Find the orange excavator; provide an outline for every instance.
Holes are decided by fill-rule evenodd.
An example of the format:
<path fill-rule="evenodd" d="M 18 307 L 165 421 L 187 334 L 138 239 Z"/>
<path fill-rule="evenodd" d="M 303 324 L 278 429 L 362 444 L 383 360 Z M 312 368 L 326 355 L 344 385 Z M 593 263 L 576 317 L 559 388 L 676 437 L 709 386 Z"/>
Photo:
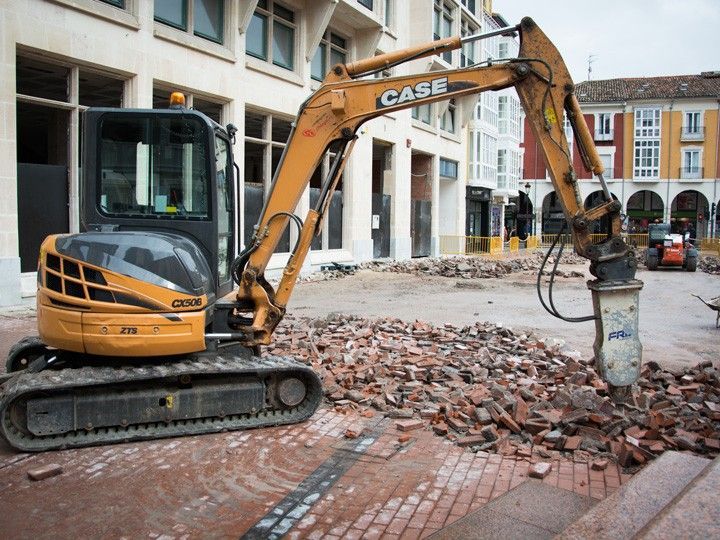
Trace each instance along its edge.
<path fill-rule="evenodd" d="M 271 343 L 274 330 L 283 317 L 300 270 L 325 213 L 362 124 L 378 116 L 411 107 L 514 86 L 543 153 L 578 254 L 590 259 L 592 301 L 596 328 L 596 367 L 614 397 L 621 400 L 640 373 L 641 346 L 638 337 L 638 293 L 643 284 L 635 279 L 636 259 L 621 237 L 620 207 L 602 181 L 602 166 L 579 107 L 569 72 L 554 45 L 529 17 L 518 25 L 475 36 L 449 38 L 331 68 L 320 88 L 300 107 L 250 245 L 235 258 L 235 171 L 232 148 L 236 128 L 222 126 L 177 102 L 168 110 L 88 109 L 84 118 L 81 233 L 49 236 L 41 246 L 38 270 L 37 312 L 39 336 L 26 338 L 13 347 L 7 360 L 8 378 L 0 388 L 0 433 L 18 450 L 35 451 L 231 430 L 298 422 L 311 416 L 323 397 L 320 380 L 310 367 L 288 358 L 260 356 L 260 346 Z M 368 76 L 405 62 L 461 48 L 464 43 L 513 32 L 520 33 L 520 56 L 463 68 L 378 79 Z M 564 116 L 571 122 L 585 168 L 600 176 L 606 199 L 595 208 L 584 209 L 563 126 Z M 265 278 L 266 266 L 289 222 L 298 227 L 298 239 L 276 289 Z M 331 147 L 337 152 L 314 206 L 303 219 L 293 213 L 317 166 Z M 592 244 L 593 224 L 607 215 L 610 223 L 605 240 Z M 550 294 L 548 311 L 561 319 Z"/>

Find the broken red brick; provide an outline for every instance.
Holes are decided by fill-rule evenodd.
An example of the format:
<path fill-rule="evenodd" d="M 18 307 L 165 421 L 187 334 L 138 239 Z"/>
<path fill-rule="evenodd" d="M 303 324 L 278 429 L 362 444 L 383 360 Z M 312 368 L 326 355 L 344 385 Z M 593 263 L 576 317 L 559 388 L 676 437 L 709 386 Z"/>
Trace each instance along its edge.
<path fill-rule="evenodd" d="M 417 419 L 410 419 L 406 420 L 400 420 L 396 421 L 395 425 L 398 430 L 403 431 L 409 431 L 413 430 L 420 429 L 424 426 L 424 421 Z"/>
<path fill-rule="evenodd" d="M 440 424 L 433 425 L 432 428 L 435 434 L 442 436 L 444 436 L 448 434 L 448 426 L 444 423 L 438 423 Z"/>

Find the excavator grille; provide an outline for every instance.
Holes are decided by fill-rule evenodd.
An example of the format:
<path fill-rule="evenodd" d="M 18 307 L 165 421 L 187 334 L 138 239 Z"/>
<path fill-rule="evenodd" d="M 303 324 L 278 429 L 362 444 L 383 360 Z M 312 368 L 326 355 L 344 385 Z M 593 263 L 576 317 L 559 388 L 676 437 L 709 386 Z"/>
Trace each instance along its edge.
<path fill-rule="evenodd" d="M 117 299 L 112 291 L 107 288 L 107 283 L 102 273 L 94 269 L 65 258 L 52 254 L 47 254 L 44 269 L 44 286 L 48 289 L 64 295 L 86 300 L 114 303 L 122 300 Z"/>

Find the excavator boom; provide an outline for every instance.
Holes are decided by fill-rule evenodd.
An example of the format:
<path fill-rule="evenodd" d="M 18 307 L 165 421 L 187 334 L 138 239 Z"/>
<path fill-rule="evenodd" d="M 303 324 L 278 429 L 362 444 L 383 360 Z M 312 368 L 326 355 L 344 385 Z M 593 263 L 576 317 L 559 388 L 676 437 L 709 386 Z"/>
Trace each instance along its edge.
<path fill-rule="evenodd" d="M 268 344 L 274 329 L 282 318 L 294 284 L 360 126 L 375 117 L 408 108 L 492 90 L 514 87 L 546 161 L 548 171 L 572 234 L 575 251 L 591 261 L 591 272 L 598 279 L 589 286 L 593 293 L 597 331 L 595 349 L 599 370 L 612 387 L 627 387 L 638 378 L 641 348 L 637 335 L 637 315 L 638 293 L 643 284 L 635 279 L 636 259 L 621 237 L 620 204 L 612 199 L 602 176 L 603 167 L 574 93 L 574 84 L 560 53 L 531 18 L 524 18 L 518 26 L 501 29 L 484 35 L 445 39 L 343 65 L 335 65 L 320 87 L 301 107 L 250 246 L 237 258 L 233 272 L 239 284 L 236 301 L 251 323 L 237 328 L 242 340 L 249 345 Z M 401 63 L 459 48 L 465 42 L 517 31 L 520 35 L 519 57 L 479 64 L 470 67 L 381 79 L 360 78 Z M 571 123 L 584 167 L 600 178 L 607 199 L 594 208 L 585 210 L 563 126 L 564 117 Z M 292 214 L 314 171 L 330 145 L 339 143 L 341 147 L 315 208 L 309 211 L 303 223 Z M 290 219 L 299 226 L 298 240 L 276 291 L 264 280 L 264 271 Z M 591 224 L 607 215 L 611 225 L 606 238 L 598 244 L 591 241 Z"/>

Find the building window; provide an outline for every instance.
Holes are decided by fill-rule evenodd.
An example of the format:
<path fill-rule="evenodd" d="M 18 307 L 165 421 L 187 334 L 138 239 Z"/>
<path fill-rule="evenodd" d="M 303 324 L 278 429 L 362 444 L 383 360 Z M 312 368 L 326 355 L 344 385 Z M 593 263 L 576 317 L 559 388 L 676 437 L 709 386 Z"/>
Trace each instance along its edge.
<path fill-rule="evenodd" d="M 486 92 L 482 92 L 480 102 L 478 105 L 479 111 L 478 119 L 496 128 L 498 127 L 498 97 L 496 93 L 488 91 Z"/>
<path fill-rule="evenodd" d="M 507 182 L 509 190 L 518 190 L 518 186 L 520 177 L 520 170 L 521 156 L 519 151 L 509 150 L 510 161 L 507 168 Z"/>
<path fill-rule="evenodd" d="M 384 25 L 387 27 L 391 27 L 393 22 L 394 14 L 394 0 L 385 0 L 384 7 Z"/>
<path fill-rule="evenodd" d="M 703 175 L 701 165 L 701 149 L 684 149 L 683 152 L 682 163 L 682 167 L 680 171 L 680 178 L 685 179 L 700 179 Z"/>
<path fill-rule="evenodd" d="M 460 67 L 466 67 L 471 66 L 477 62 L 476 57 L 476 42 L 472 42 L 463 44 L 460 55 Z M 478 27 L 464 17 L 461 22 L 461 36 L 464 37 L 477 34 L 479 31 Z"/>
<path fill-rule="evenodd" d="M 508 43 L 506 42 L 500 42 L 498 45 L 498 58 L 501 59 L 509 58 L 509 52 Z"/>
<path fill-rule="evenodd" d="M 434 11 L 433 26 L 434 32 L 433 37 L 436 40 L 452 37 L 453 15 L 453 11 L 452 6 L 446 3 L 442 0 L 434 0 Z M 452 63 L 452 51 L 447 51 L 442 53 L 442 59 L 448 63 Z"/>
<path fill-rule="evenodd" d="M 294 70 L 295 43 L 296 28 L 295 13 L 291 10 L 286 8 L 273 0 L 259 0 L 257 8 L 253 15 L 247 31 L 246 42 L 246 52 L 250 55 L 289 70 Z"/>
<path fill-rule="evenodd" d="M 247 246 L 253 236 L 253 228 L 259 217 L 263 201 L 270 188 L 273 176 L 279 164 L 291 130 L 291 120 L 251 111 L 247 111 L 245 115 L 244 176 L 246 199 L 246 211 L 244 219 L 244 241 Z M 287 252 L 290 248 L 288 231 L 286 231 L 275 252 Z M 251 202 L 248 197 L 254 197 Z"/>
<path fill-rule="evenodd" d="M 507 157 L 507 149 L 498 149 L 497 168 L 497 189 L 507 189 L 507 163 L 506 165 Z"/>
<path fill-rule="evenodd" d="M 440 129 L 450 133 L 456 133 L 456 107 L 455 100 L 451 99 L 446 110 L 442 116 L 440 120 Z"/>
<path fill-rule="evenodd" d="M 497 160 L 498 156 L 497 147 L 497 138 L 487 133 L 482 133 L 481 162 L 481 180 L 494 183 L 497 182 Z"/>
<path fill-rule="evenodd" d="M 323 80 L 328 71 L 329 67 L 339 64 L 345 64 L 347 57 L 347 40 L 334 32 L 328 31 L 323 37 L 316 51 L 311 63 L 311 75 L 312 79 L 319 81 Z"/>
<path fill-rule="evenodd" d="M 358 0 L 358 3 L 366 8 L 371 11 L 373 11 L 373 0 Z"/>
<path fill-rule="evenodd" d="M 458 162 L 454 161 L 441 157 L 439 162 L 440 168 L 440 176 L 447 178 L 457 179 L 458 175 Z"/>
<path fill-rule="evenodd" d="M 498 132 L 502 135 L 507 135 L 519 140 L 521 135 L 520 131 L 521 127 L 520 118 L 520 105 L 518 100 L 512 96 L 498 96 Z"/>
<path fill-rule="evenodd" d="M 472 13 L 475 14 L 475 0 L 461 0 L 461 4 L 466 8 Z"/>
<path fill-rule="evenodd" d="M 412 118 L 420 121 L 428 125 L 432 125 L 431 104 L 425 104 L 412 108 Z"/>
<path fill-rule="evenodd" d="M 635 112 L 634 122 L 635 126 L 635 138 L 651 138 L 660 137 L 661 111 L 659 108 L 647 108 L 645 109 L 637 109 Z"/>
<path fill-rule="evenodd" d="M 634 177 L 639 178 L 659 178 L 659 172 L 660 139 L 655 140 L 635 140 L 634 165 Z"/>
<path fill-rule="evenodd" d="M 704 129 L 702 123 L 702 115 L 701 111 L 686 111 L 684 117 L 684 124 L 682 128 L 681 139 L 684 140 L 704 140 Z"/>
<path fill-rule="evenodd" d="M 695 111 L 691 112 L 685 112 L 685 124 L 687 128 L 687 133 L 695 133 L 699 132 L 701 125 L 701 116 L 699 111 Z"/>
<path fill-rule="evenodd" d="M 498 36 L 495 36 L 482 40 L 483 48 L 483 53 L 482 60 L 497 59 L 499 56 L 498 52 L 499 40 Z M 483 26 L 486 31 L 491 31 L 499 28 L 496 22 L 490 17 L 485 14 L 483 16 Z"/>
<path fill-rule="evenodd" d="M 469 147 L 469 154 L 467 175 L 469 181 L 477 179 L 478 172 L 478 155 L 477 151 L 479 144 L 478 140 L 479 132 L 475 130 L 472 130 L 469 135 L 468 141 Z"/>
<path fill-rule="evenodd" d="M 223 16 L 224 4 L 223 0 L 155 0 L 154 7 L 154 17 L 156 21 L 184 31 L 190 32 L 197 36 L 222 44 L 223 40 Z"/>
<path fill-rule="evenodd" d="M 660 150 L 661 112 L 660 108 L 643 108 L 635 110 L 634 121 L 634 131 L 635 135 L 634 148 L 634 178 L 659 178 Z"/>
<path fill-rule="evenodd" d="M 508 96 L 498 96 L 498 130 L 499 134 L 503 135 L 508 133 Z"/>
<path fill-rule="evenodd" d="M 611 134 L 611 113 L 599 113 L 597 116 L 597 133 L 600 135 L 607 135 Z"/>
<path fill-rule="evenodd" d="M 613 139 L 613 131 L 612 127 L 613 123 L 613 113 L 599 113 L 595 115 L 596 126 L 595 129 L 595 140 L 600 141 L 608 141 Z"/>
<path fill-rule="evenodd" d="M 123 9 L 125 9 L 125 0 L 100 0 L 103 2 L 117 7 Z"/>
<path fill-rule="evenodd" d="M 606 180 L 614 179 L 615 177 L 613 163 L 613 155 L 609 153 L 600 153 L 599 156 L 604 169 L 603 175 Z"/>

